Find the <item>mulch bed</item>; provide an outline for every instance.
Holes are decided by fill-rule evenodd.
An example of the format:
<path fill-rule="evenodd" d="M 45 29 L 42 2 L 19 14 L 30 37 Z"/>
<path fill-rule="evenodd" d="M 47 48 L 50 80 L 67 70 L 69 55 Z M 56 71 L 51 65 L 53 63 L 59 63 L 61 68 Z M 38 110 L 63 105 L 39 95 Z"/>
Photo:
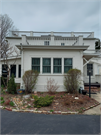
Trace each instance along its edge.
<path fill-rule="evenodd" d="M 43 97 L 47 95 L 52 96 L 54 96 L 54 99 L 51 105 L 46 107 L 37 108 L 38 111 L 51 111 L 49 110 L 60 111 L 64 112 L 71 111 L 79 111 L 89 107 L 95 104 L 97 104 L 99 103 L 95 100 L 91 98 L 88 97 L 90 96 L 79 94 L 71 94 L 64 92 L 57 92 L 54 94 L 50 94 L 47 92 L 39 92 L 36 94 L 40 97 L 41 96 Z M 25 99 L 24 98 L 23 100 L 22 95 L 15 94 L 11 94 L 5 93 L 7 94 L 1 94 L 1 97 L 4 97 L 5 102 L 12 98 L 14 98 L 18 99 L 19 105 L 21 105 L 21 109 L 28 109 L 32 110 L 35 109 L 34 106 L 34 99 L 30 97 L 31 98 Z M 13 108 L 11 109 L 17 108 L 15 106 L 13 107 L 9 105 L 5 105 L 5 103 L 2 104 L 3 106 L 7 106 L 9 108 Z M 80 99 L 75 99 L 75 97 L 77 97 Z M 31 95 L 30 93 L 29 95 Z"/>

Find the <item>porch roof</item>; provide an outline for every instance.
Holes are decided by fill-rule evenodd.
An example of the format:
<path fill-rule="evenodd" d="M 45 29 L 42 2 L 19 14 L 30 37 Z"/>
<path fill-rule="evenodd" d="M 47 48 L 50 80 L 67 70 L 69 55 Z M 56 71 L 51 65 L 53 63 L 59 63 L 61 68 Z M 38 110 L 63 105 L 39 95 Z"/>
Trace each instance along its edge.
<path fill-rule="evenodd" d="M 84 57 L 88 60 L 94 57 L 97 57 L 101 54 L 97 53 L 83 53 L 83 57 Z"/>
<path fill-rule="evenodd" d="M 80 50 L 84 51 L 88 49 L 87 48 L 90 46 L 54 46 L 56 45 L 52 46 L 52 45 L 50 46 L 46 46 L 42 45 L 44 46 L 40 45 L 42 46 L 38 45 L 16 45 L 17 48 L 21 50 L 21 48 L 26 49 L 35 49 L 33 50 L 37 49 L 41 50 L 39 49 L 43 50 L 41 49 L 46 50 Z"/>

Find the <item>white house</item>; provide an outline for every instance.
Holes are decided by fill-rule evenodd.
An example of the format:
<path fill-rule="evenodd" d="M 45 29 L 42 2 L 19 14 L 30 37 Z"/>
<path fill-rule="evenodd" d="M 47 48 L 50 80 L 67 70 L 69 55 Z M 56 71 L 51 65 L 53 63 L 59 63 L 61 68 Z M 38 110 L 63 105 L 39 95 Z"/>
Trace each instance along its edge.
<path fill-rule="evenodd" d="M 24 31 L 11 31 L 10 35 L 6 38 L 10 44 L 10 46 L 16 46 L 19 51 L 19 55 L 15 64 L 11 70 L 11 73 L 14 73 L 15 77 L 15 81 L 16 83 L 20 83 L 22 89 L 23 87 L 24 89 L 24 85 L 21 77 L 23 76 L 24 72 L 28 70 L 35 69 L 39 71 L 40 72 L 36 86 L 36 90 L 39 91 L 44 91 L 46 90 L 47 78 L 53 78 L 58 84 L 60 86 L 58 90 L 60 91 L 64 91 L 63 81 L 64 79 L 64 75 L 69 69 L 74 68 L 80 69 L 83 74 L 81 87 L 82 86 L 84 86 L 84 83 L 88 83 L 89 81 L 88 70 L 90 67 L 91 71 L 91 82 L 94 83 L 101 83 L 101 50 L 96 50 L 95 47 L 95 42 L 99 43 L 99 39 L 94 37 L 94 32 L 44 32 Z M 8 60 L 10 66 L 14 60 L 14 56 Z M 3 75 L 3 62 L 1 58 L 1 72 Z"/>

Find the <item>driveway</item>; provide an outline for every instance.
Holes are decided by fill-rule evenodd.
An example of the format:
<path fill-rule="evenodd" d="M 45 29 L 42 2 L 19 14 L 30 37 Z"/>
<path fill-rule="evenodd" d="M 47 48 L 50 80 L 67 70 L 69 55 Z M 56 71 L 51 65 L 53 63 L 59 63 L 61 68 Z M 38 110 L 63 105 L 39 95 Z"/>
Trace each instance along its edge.
<path fill-rule="evenodd" d="M 4 134 L 99 134 L 100 132 L 100 115 L 53 115 L 39 114 L 19 112 L 12 112 L 5 110 L 1 110 L 1 133 Z"/>

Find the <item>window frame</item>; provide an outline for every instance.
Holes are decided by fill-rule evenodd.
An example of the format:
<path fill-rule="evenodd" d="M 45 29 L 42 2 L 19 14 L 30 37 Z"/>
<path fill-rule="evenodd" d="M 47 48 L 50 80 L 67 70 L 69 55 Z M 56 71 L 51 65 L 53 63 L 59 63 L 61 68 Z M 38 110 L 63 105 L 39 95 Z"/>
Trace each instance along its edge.
<path fill-rule="evenodd" d="M 53 58 L 53 74 L 62 74 L 62 58 Z M 61 61 L 61 65 L 54 65 L 54 59 L 60 59 Z M 54 72 L 54 67 L 61 67 L 61 72 Z"/>
<path fill-rule="evenodd" d="M 51 73 L 51 58 L 43 57 L 42 60 L 42 73 L 44 74 Z M 44 63 L 44 59 L 50 59 L 50 65 L 44 65 L 43 61 Z M 50 67 L 50 72 L 45 72 L 43 71 L 44 67 Z"/>
<path fill-rule="evenodd" d="M 38 71 L 40 74 L 40 68 L 41 62 L 41 58 L 37 57 L 32 57 L 31 63 L 32 65 L 31 64 L 31 68 L 33 71 L 33 67 L 38 67 L 39 66 L 39 71 Z M 32 63 L 33 58 L 34 59 L 39 59 L 40 60 L 39 64 L 40 63 L 39 65 L 34 65 Z"/>
<path fill-rule="evenodd" d="M 50 42 L 47 40 L 43 42 L 45 43 L 44 44 L 45 46 L 49 46 Z"/>
<path fill-rule="evenodd" d="M 71 69 L 73 69 L 73 62 L 73 58 L 64 58 L 64 73 L 68 73 L 66 72 L 65 71 L 65 67 L 72 67 Z M 65 59 L 71 59 L 72 61 L 72 65 L 65 65 Z"/>
<path fill-rule="evenodd" d="M 61 43 L 61 46 L 65 46 L 65 43 Z"/>

